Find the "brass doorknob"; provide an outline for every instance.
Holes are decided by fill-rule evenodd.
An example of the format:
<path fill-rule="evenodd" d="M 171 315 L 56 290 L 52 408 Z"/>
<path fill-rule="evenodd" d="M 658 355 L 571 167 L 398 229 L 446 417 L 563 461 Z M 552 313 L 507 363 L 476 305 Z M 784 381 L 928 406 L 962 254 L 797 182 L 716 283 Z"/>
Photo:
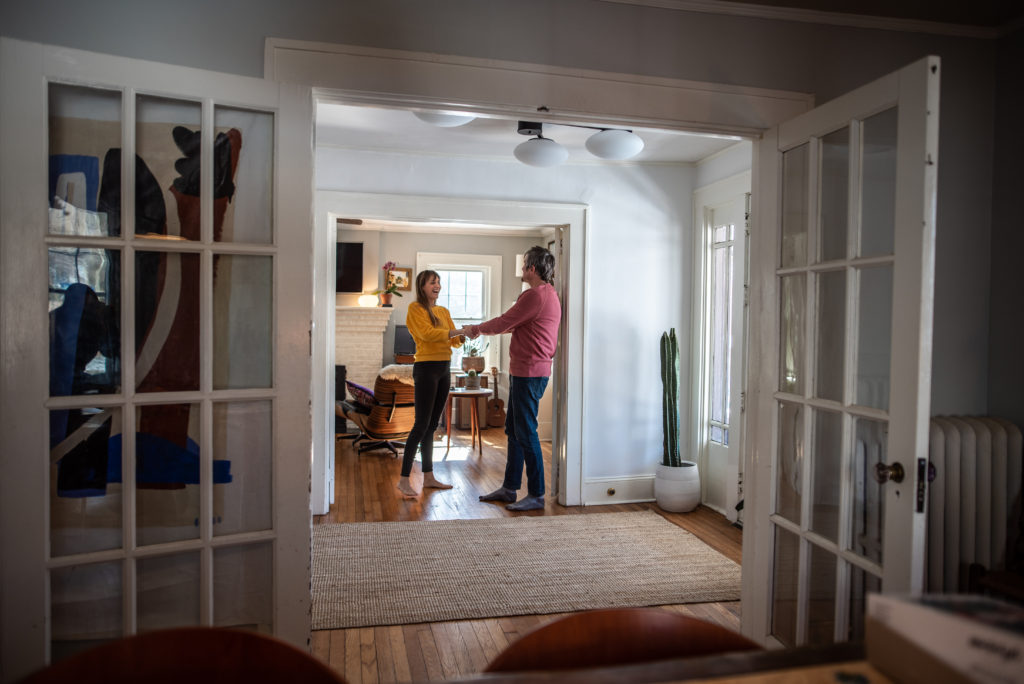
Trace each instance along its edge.
<path fill-rule="evenodd" d="M 903 466 L 899 462 L 895 462 L 890 465 L 882 463 L 876 463 L 874 470 L 874 478 L 877 483 L 883 484 L 889 481 L 899 483 L 903 481 L 905 474 Z"/>

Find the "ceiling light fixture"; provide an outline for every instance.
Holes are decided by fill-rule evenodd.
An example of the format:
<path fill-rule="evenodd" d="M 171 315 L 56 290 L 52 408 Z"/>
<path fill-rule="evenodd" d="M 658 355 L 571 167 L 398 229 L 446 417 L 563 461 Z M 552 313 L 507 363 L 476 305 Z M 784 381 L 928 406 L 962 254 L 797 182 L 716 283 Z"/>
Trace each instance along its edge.
<path fill-rule="evenodd" d="M 585 145 L 590 153 L 602 159 L 613 160 L 622 160 L 634 157 L 644 149 L 643 139 L 631 131 L 619 129 L 608 129 L 590 126 L 557 123 L 548 125 L 558 125 L 597 130 L 598 132 L 588 138 Z M 516 158 L 527 165 L 542 167 L 549 167 L 563 163 L 568 157 L 568 152 L 563 146 L 542 135 L 543 124 L 539 122 L 520 121 L 517 128 L 518 134 L 536 136 L 517 146 L 514 151 Z"/>
<path fill-rule="evenodd" d="M 611 160 L 622 160 L 634 157 L 644 148 L 644 142 L 639 136 L 630 131 L 618 129 L 605 129 L 589 137 L 585 144 L 587 150 L 599 158 Z"/>
<path fill-rule="evenodd" d="M 558 165 L 566 161 L 568 157 L 568 150 L 553 140 L 543 137 L 541 123 L 520 121 L 518 125 L 518 134 L 536 136 L 520 144 L 514 150 L 515 157 L 524 164 L 537 167 L 549 167 Z"/>
<path fill-rule="evenodd" d="M 476 117 L 472 115 L 459 112 L 447 111 L 421 111 L 417 110 L 412 113 L 420 120 L 432 125 L 440 127 L 457 127 L 473 121 Z"/>

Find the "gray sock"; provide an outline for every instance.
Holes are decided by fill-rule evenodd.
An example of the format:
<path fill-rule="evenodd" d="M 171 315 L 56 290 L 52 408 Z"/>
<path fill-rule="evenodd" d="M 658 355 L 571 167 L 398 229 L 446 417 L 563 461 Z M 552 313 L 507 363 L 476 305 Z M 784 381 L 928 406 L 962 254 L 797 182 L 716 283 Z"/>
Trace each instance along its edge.
<path fill-rule="evenodd" d="M 514 502 L 517 496 L 515 491 L 504 487 L 499 487 L 498 489 L 492 492 L 479 496 L 480 501 Z"/>
<path fill-rule="evenodd" d="M 544 509 L 545 504 L 543 495 L 537 496 L 528 496 L 517 502 L 507 505 L 505 509 L 512 511 L 519 511 L 540 510 Z"/>

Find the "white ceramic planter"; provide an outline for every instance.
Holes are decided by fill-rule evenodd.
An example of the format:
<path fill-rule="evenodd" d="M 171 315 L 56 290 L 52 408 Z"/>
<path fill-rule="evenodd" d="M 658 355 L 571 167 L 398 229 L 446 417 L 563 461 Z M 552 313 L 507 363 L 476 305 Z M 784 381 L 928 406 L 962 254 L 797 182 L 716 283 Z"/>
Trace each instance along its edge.
<path fill-rule="evenodd" d="M 700 483 L 697 463 L 683 460 L 683 465 L 679 467 L 672 467 L 659 464 L 656 469 L 654 488 L 656 502 L 659 507 L 668 512 L 685 512 L 692 511 L 700 502 Z"/>

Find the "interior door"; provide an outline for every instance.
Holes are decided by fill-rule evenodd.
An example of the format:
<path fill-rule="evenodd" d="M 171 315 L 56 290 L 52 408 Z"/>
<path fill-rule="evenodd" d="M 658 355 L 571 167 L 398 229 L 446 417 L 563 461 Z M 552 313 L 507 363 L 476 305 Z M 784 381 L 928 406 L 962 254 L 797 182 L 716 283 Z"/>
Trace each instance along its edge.
<path fill-rule="evenodd" d="M 753 198 L 756 204 L 752 234 L 751 374 L 747 456 L 748 504 L 744 533 L 743 632 L 767 644 L 793 646 L 861 638 L 866 592 L 920 592 L 923 577 L 931 355 L 938 119 L 939 60 L 931 56 L 836 99 L 766 133 L 755 149 Z"/>
<path fill-rule="evenodd" d="M 309 347 L 312 178 L 311 92 L 306 88 L 3 39 L 0 78 L 2 246 L 2 431 L 4 439 L 0 493 L 2 568 L 0 679 L 10 680 L 88 646 L 133 633 L 184 625 L 234 626 L 273 633 L 305 648 L 309 635 L 310 471 Z"/>

